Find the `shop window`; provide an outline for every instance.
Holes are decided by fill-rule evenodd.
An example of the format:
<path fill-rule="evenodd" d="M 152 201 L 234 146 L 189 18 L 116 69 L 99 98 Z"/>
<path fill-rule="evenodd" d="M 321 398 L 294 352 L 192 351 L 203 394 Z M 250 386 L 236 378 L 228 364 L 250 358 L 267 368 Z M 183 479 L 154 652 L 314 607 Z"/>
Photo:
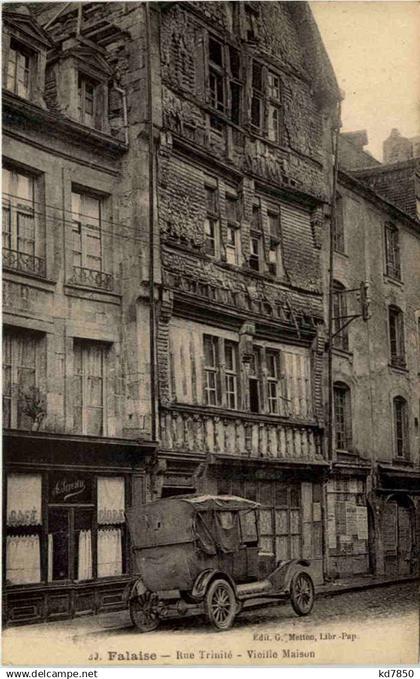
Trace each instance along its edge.
<path fill-rule="evenodd" d="M 3 203 L 2 210 L 3 232 L 3 266 L 24 273 L 28 273 L 45 276 L 45 259 L 37 256 L 40 250 L 39 218 L 40 214 L 40 203 L 36 201 L 37 181 L 35 176 L 20 170 L 4 167 L 2 171 L 2 181 Z"/>
<path fill-rule="evenodd" d="M 78 117 L 80 122 L 84 125 L 91 127 L 95 127 L 95 111 L 97 83 L 79 72 L 78 77 Z"/>
<path fill-rule="evenodd" d="M 42 504 L 42 475 L 22 474 L 8 474 L 7 481 L 6 538 L 6 584 L 13 585 L 31 584 L 41 582 L 41 538 L 42 516 L 41 510 Z"/>
<path fill-rule="evenodd" d="M 391 277 L 400 280 L 401 278 L 400 252 L 399 241 L 399 230 L 392 224 L 386 224 L 385 229 L 385 243 L 386 265 L 386 274 Z"/>
<path fill-rule="evenodd" d="M 403 313 L 397 306 L 389 306 L 389 327 L 390 349 L 390 357 L 391 365 L 395 367 L 404 368 L 406 364 L 404 334 L 404 324 Z"/>
<path fill-rule="evenodd" d="M 217 189 L 215 187 L 205 186 L 206 204 L 206 217 L 204 223 L 205 249 L 206 253 L 212 257 L 218 257 L 220 253 L 220 230 L 219 209 Z"/>
<path fill-rule="evenodd" d="M 25 429 L 31 429 L 44 410 L 45 415 L 45 403 L 38 385 L 44 371 L 45 349 L 43 341 L 43 335 L 26 330 L 6 327 L 3 334 L 3 425 L 10 428 Z"/>
<path fill-rule="evenodd" d="M 106 381 L 105 369 L 107 352 L 106 348 L 102 343 L 83 340 L 75 340 L 73 357 L 74 365 L 74 399 L 73 403 L 74 425 L 74 430 L 81 433 L 100 436 L 104 434 L 105 426 L 105 414 L 104 410 Z"/>
<path fill-rule="evenodd" d="M 124 571 L 125 517 L 124 513 L 125 503 L 125 483 L 123 477 L 99 477 L 97 489 L 98 496 L 97 500 L 98 506 L 97 520 L 98 524 L 97 543 L 98 555 L 97 564 L 98 577 L 120 576 Z"/>
<path fill-rule="evenodd" d="M 336 450 L 347 451 L 351 450 L 352 444 L 352 430 L 351 407 L 351 393 L 349 387 L 343 383 L 335 383 L 333 388 L 334 400 L 334 414 L 335 436 Z"/>
<path fill-rule="evenodd" d="M 333 243 L 334 251 L 341 253 L 345 253 L 344 226 L 343 200 L 341 196 L 337 194 L 335 209 L 335 216 L 333 238 Z"/>
<path fill-rule="evenodd" d="M 396 457 L 409 459 L 409 437 L 408 414 L 408 405 L 406 400 L 402 396 L 398 396 L 393 399 L 394 431 L 395 451 Z"/>
<path fill-rule="evenodd" d="M 332 322 L 334 338 L 333 339 L 333 347 L 347 352 L 349 348 L 349 340 L 347 327 L 343 327 L 348 319 L 346 290 L 344 285 L 337 281 L 334 281 L 333 286 L 333 315 Z"/>
<path fill-rule="evenodd" d="M 34 53 L 12 38 L 11 41 L 8 56 L 6 84 L 6 89 L 26 99 L 30 99 L 30 71 L 31 65 L 36 58 Z"/>

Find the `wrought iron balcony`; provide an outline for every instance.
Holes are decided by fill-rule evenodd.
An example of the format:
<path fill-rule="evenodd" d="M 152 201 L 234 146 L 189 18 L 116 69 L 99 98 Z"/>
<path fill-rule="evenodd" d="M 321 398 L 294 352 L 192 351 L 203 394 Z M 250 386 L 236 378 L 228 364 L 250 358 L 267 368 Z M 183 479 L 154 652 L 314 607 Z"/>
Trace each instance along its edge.
<path fill-rule="evenodd" d="M 304 423 L 277 421 L 275 417 L 254 415 L 235 411 L 216 414 L 204 409 L 189 408 L 184 410 L 182 406 L 162 407 L 160 416 L 162 443 L 163 448 L 176 451 L 226 454 L 252 458 L 272 458 L 288 460 L 313 461 L 322 461 L 322 431 L 316 425 Z"/>
<path fill-rule="evenodd" d="M 78 285 L 92 287 L 102 289 L 102 290 L 113 291 L 114 287 L 114 280 L 112 275 L 101 271 L 81 267 L 73 266 L 73 274 L 71 278 L 70 283 Z"/>
<path fill-rule="evenodd" d="M 2 253 L 3 253 L 2 259 L 3 267 L 4 269 L 8 269 L 24 273 L 34 274 L 38 276 L 45 277 L 46 273 L 45 260 L 34 255 L 6 248 L 3 247 Z"/>

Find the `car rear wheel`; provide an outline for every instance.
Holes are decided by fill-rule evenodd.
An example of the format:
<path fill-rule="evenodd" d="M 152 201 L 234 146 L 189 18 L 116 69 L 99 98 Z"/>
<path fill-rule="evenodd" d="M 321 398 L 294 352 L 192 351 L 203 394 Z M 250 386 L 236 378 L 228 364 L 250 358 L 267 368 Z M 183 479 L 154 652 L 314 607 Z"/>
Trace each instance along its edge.
<path fill-rule="evenodd" d="M 212 626 L 216 629 L 220 631 L 229 629 L 232 625 L 237 611 L 237 604 L 235 594 L 231 585 L 225 579 L 215 579 L 209 586 L 206 594 L 205 603 L 207 616 Z"/>
<path fill-rule="evenodd" d="M 314 587 L 312 579 L 308 573 L 301 571 L 303 572 L 297 572 L 293 577 L 291 582 L 290 591 L 291 604 L 296 614 L 302 616 L 308 615 L 311 611 L 313 607 L 315 595 L 314 594 Z"/>
<path fill-rule="evenodd" d="M 135 598 L 130 601 L 130 616 L 133 624 L 142 632 L 149 632 L 155 630 L 159 624 L 158 606 L 159 600 L 156 594 L 146 590 L 143 594 Z"/>

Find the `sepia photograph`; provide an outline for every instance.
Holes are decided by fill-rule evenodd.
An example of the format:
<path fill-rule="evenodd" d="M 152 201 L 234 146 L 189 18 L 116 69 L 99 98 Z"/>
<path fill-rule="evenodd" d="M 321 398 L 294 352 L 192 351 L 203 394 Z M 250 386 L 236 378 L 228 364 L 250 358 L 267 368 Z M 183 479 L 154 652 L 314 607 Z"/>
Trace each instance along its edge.
<path fill-rule="evenodd" d="M 2 359 L 3 431 L 2 666 L 132 667 L 169 666 L 419 666 L 420 469 L 420 3 L 409 1 L 182 1 L 19 2 L 2 2 Z"/>

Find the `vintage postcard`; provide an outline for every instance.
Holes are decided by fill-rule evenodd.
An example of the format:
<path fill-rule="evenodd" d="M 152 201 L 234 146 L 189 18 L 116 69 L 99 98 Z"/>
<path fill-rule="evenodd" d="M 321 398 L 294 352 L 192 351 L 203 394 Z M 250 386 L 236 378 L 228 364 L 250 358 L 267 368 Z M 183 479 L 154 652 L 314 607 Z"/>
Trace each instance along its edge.
<path fill-rule="evenodd" d="M 108 2 L 2 2 L 3 238 L 3 664 L 7 666 L 308 665 L 415 665 L 419 658 L 420 433 L 420 7 L 418 2 L 303 2 L 246 1 Z"/>

